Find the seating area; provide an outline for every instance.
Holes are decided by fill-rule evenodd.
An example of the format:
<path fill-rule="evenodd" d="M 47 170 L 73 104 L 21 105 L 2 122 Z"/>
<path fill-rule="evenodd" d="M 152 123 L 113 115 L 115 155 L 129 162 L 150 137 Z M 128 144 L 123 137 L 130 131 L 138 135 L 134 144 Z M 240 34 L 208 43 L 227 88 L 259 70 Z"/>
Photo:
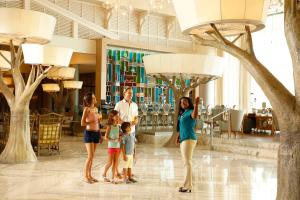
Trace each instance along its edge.
<path fill-rule="evenodd" d="M 279 131 L 278 123 L 276 123 L 276 118 L 274 113 L 272 113 L 272 109 L 269 108 L 269 112 L 262 112 L 263 109 L 256 109 L 259 111 L 256 113 L 247 113 L 243 110 L 237 109 L 237 106 L 233 106 L 233 108 L 229 108 L 222 105 L 217 105 L 213 107 L 208 106 L 204 106 L 202 102 L 199 107 L 198 114 L 197 126 L 196 127 L 197 131 L 203 134 L 208 134 L 212 133 L 214 137 L 235 138 L 239 138 L 246 134 L 257 135 L 258 137 L 271 135 L 272 136 Z M 156 131 L 172 131 L 173 123 L 174 111 L 169 106 L 169 110 L 165 111 L 160 105 L 156 110 L 152 108 L 154 107 L 148 108 L 146 105 L 142 104 L 140 108 L 141 110 L 139 113 L 139 130 L 143 132 Z"/>
<path fill-rule="evenodd" d="M 279 129 L 275 114 L 273 113 L 246 113 L 242 110 L 238 110 L 235 108 L 225 108 L 225 106 L 218 106 L 218 105 L 213 108 L 209 109 L 208 108 L 205 112 L 199 113 L 198 127 L 202 133 L 210 134 L 210 131 L 212 131 L 214 136 L 233 138 L 241 137 L 245 134 L 257 135 L 258 137 L 263 136 L 269 135 L 274 136 L 275 133 L 279 133 Z"/>
<path fill-rule="evenodd" d="M 64 116 L 56 113 L 50 113 L 46 114 L 36 115 L 34 114 L 29 116 L 30 118 L 30 130 L 31 144 L 38 157 L 43 149 L 48 149 L 48 156 L 55 152 L 60 153 L 60 148 L 59 148 L 61 136 L 62 136 L 63 120 Z M 9 134 L 10 120 L 10 115 L 7 113 L 3 113 L 1 118 L 4 119 L 0 121 L 0 150 L 3 150 L 7 142 Z"/>

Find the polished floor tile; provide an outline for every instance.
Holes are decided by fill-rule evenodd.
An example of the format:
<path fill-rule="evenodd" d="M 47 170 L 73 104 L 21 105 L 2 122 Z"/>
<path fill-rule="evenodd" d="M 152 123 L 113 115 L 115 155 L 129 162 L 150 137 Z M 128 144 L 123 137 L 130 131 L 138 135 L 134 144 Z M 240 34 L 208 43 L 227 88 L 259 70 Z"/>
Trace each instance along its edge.
<path fill-rule="evenodd" d="M 0 199 L 24 200 L 25 199 L 36 200 L 45 199 L 49 200 L 60 199 L 77 199 L 81 200 L 100 199 L 123 199 L 127 200 L 152 199 L 174 199 L 229 200 L 274 200 L 276 196 L 277 178 L 276 179 L 277 161 L 268 159 L 260 159 L 248 156 L 235 155 L 228 153 L 216 152 L 205 150 L 198 146 L 194 153 L 194 163 L 193 167 L 194 171 L 194 187 L 192 193 L 188 194 L 182 194 L 177 191 L 183 180 L 183 175 L 184 171 L 179 148 L 155 148 L 151 145 L 141 144 L 137 144 L 137 160 L 133 171 L 138 182 L 134 184 L 119 184 L 115 185 L 102 182 L 92 184 L 88 184 L 82 181 L 82 171 L 86 156 L 85 148 L 79 137 L 64 137 L 61 146 L 61 155 L 51 155 L 53 156 L 42 155 L 37 163 L 10 165 L 0 164 Z M 94 176 L 100 179 L 106 159 L 106 144 L 98 145 L 93 170 Z"/>

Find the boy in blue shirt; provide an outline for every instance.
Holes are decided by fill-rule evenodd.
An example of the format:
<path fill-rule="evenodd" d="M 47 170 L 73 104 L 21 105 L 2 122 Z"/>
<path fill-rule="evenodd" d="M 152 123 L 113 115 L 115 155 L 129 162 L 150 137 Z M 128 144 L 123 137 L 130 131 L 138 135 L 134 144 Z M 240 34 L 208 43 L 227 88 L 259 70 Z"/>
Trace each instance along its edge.
<path fill-rule="evenodd" d="M 123 161 L 124 182 L 127 183 L 133 183 L 137 182 L 136 180 L 132 178 L 132 169 L 134 160 L 135 146 L 135 135 L 131 133 L 131 124 L 128 122 L 123 122 L 121 125 L 121 129 L 123 133 L 122 140 L 122 151 L 124 163 Z"/>

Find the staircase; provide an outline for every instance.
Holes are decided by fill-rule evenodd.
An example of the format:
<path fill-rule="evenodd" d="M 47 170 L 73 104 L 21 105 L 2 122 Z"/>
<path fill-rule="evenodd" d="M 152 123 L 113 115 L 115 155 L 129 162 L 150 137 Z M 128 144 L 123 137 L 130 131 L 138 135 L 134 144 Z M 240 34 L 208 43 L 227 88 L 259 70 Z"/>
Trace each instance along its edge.
<path fill-rule="evenodd" d="M 213 139 L 212 146 L 212 150 L 232 153 L 237 154 L 253 156 L 260 158 L 262 158 L 277 159 L 278 155 L 279 143 L 278 141 L 273 141 L 273 139 L 271 138 L 249 137 L 244 136 L 246 137 L 234 139 L 232 138 L 230 139 L 226 138 L 214 137 Z M 208 135 L 204 135 L 200 134 L 198 139 L 200 144 L 207 145 L 211 144 L 210 143 L 210 136 Z"/>

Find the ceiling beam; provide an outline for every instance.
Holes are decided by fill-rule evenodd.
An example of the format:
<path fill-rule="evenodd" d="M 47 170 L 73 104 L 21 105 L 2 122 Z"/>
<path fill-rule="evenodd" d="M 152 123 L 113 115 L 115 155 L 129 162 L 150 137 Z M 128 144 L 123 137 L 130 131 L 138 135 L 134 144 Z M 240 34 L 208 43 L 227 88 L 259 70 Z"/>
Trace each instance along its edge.
<path fill-rule="evenodd" d="M 41 0 L 32 0 L 39 4 L 65 17 L 70 19 L 87 28 L 94 31 L 99 34 L 111 39 L 119 39 L 119 37 L 115 34 L 100 26 L 75 14 L 49 1 Z"/>

